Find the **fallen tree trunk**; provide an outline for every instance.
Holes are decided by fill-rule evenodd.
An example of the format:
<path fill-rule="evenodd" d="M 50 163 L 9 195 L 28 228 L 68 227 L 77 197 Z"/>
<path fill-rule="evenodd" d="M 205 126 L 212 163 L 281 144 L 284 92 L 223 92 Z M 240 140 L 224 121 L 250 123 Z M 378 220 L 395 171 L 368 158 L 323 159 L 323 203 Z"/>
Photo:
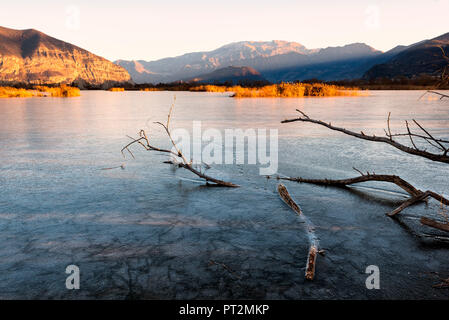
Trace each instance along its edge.
<path fill-rule="evenodd" d="M 326 179 L 307 179 L 299 177 L 295 178 L 284 177 L 280 177 L 277 179 L 299 182 L 314 184 L 322 185 L 337 186 L 341 187 L 358 183 L 370 181 L 381 181 L 393 183 L 400 187 L 409 194 L 414 197 L 420 195 L 422 192 L 414 187 L 409 183 L 398 176 L 392 175 L 364 174 L 354 178 L 336 180 Z"/>
<path fill-rule="evenodd" d="M 307 179 L 299 177 L 294 178 L 288 177 L 277 177 L 278 180 L 284 180 L 321 185 L 343 187 L 357 183 L 371 181 L 380 181 L 393 183 L 405 190 L 411 196 L 408 200 L 404 202 L 397 208 L 386 215 L 393 216 L 399 213 L 406 208 L 418 202 L 423 201 L 428 198 L 431 197 L 445 205 L 449 205 L 449 200 L 434 192 L 429 190 L 424 192 L 416 188 L 412 185 L 398 176 L 390 175 L 381 175 L 368 173 L 354 178 L 336 180 L 326 179 Z M 433 225 L 428 224 L 429 226 Z"/>
<path fill-rule="evenodd" d="M 315 269 L 316 261 L 319 245 L 319 241 L 314 232 L 315 229 L 313 225 L 307 218 L 303 213 L 301 209 L 291 197 L 287 189 L 283 184 L 278 184 L 278 192 L 281 198 L 301 219 L 305 223 L 310 245 L 308 255 L 307 262 L 306 260 L 305 278 L 308 280 L 313 280 L 315 275 Z"/>

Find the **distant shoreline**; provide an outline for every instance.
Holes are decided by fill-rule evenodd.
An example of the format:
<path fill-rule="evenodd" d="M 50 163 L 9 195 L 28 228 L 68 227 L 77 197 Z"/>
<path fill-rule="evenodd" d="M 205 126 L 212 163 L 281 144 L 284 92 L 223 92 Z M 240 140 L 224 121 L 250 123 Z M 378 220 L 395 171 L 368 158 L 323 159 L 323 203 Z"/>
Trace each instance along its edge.
<path fill-rule="evenodd" d="M 256 89 L 272 84 L 254 82 L 238 83 L 202 83 L 194 82 L 186 83 L 186 82 L 150 84 L 150 83 L 141 84 L 129 83 L 116 83 L 114 82 L 97 85 L 74 82 L 66 85 L 72 87 L 76 87 L 83 91 L 94 90 L 125 91 L 182 91 L 199 92 L 207 90 L 199 90 L 198 87 L 213 86 L 219 88 L 224 88 L 216 91 L 226 92 L 225 88 L 238 86 L 243 88 Z M 315 79 L 309 80 L 301 81 L 302 84 L 318 84 L 350 88 L 356 88 L 359 90 L 424 90 L 449 90 L 449 84 L 442 85 L 437 79 L 421 79 L 379 80 L 375 81 L 355 80 L 329 81 L 322 81 Z M 10 83 L 0 82 L 0 87 L 11 87 L 11 88 L 32 90 L 39 85 L 28 83 Z M 60 84 L 41 84 L 51 88 L 60 87 Z M 294 82 L 288 82 L 287 84 L 299 83 L 299 81 Z"/>

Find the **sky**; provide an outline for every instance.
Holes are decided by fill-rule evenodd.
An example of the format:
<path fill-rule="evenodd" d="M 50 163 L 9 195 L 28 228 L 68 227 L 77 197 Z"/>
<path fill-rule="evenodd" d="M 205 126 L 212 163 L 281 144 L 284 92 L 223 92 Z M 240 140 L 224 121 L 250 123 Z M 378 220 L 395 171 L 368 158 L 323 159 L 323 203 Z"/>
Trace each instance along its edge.
<path fill-rule="evenodd" d="M 228 0 L 224 1 L 188 0 L 155 1 L 151 0 L 121 0 L 37 1 L 16 0 L 2 3 L 0 13 L 0 26 L 16 29 L 36 29 L 54 37 L 76 45 L 113 61 L 118 59 L 135 60 L 153 60 L 198 51 L 209 51 L 231 42 L 284 40 L 298 42 L 310 49 L 343 45 L 356 42 L 363 42 L 379 50 L 386 51 L 399 44 L 406 45 L 438 36 L 449 31 L 449 0 L 429 0 L 425 1 L 407 0 L 372 1 L 362 0 L 318 0 L 314 1 L 270 0 Z"/>

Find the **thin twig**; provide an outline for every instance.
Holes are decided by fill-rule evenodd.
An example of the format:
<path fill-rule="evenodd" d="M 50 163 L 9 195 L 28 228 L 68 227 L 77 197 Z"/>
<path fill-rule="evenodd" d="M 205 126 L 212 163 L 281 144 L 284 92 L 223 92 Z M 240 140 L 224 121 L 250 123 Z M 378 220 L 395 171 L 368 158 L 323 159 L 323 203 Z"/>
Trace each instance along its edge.
<path fill-rule="evenodd" d="M 431 140 L 436 142 L 440 147 L 443 152 L 444 150 L 446 155 L 447 151 L 445 147 L 436 139 L 422 126 L 414 119 L 413 118 L 414 123 L 425 133 L 426 133 Z"/>

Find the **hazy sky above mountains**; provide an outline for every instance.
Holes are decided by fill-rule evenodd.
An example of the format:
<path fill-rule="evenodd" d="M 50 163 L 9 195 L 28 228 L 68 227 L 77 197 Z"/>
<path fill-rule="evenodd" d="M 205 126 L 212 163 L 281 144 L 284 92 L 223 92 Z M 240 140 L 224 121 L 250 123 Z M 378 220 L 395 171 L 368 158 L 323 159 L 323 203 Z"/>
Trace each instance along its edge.
<path fill-rule="evenodd" d="M 55 37 L 79 46 L 108 59 L 139 59 L 150 60 L 197 51 L 209 51 L 231 42 L 250 40 L 258 41 L 283 40 L 299 42 L 309 48 L 335 46 L 358 42 L 364 42 L 379 50 L 386 51 L 399 44 L 407 45 L 425 39 L 432 38 L 449 31 L 447 15 L 449 8 L 449 0 L 429 0 L 425 1 L 405 0 L 386 1 L 344 0 L 297 1 L 287 0 L 231 0 L 216 2 L 211 0 L 169 1 L 136 0 L 118 1 L 114 0 L 42 1 L 16 0 L 3 3 L 0 13 L 0 24 L 5 27 L 20 29 L 34 28 Z"/>

